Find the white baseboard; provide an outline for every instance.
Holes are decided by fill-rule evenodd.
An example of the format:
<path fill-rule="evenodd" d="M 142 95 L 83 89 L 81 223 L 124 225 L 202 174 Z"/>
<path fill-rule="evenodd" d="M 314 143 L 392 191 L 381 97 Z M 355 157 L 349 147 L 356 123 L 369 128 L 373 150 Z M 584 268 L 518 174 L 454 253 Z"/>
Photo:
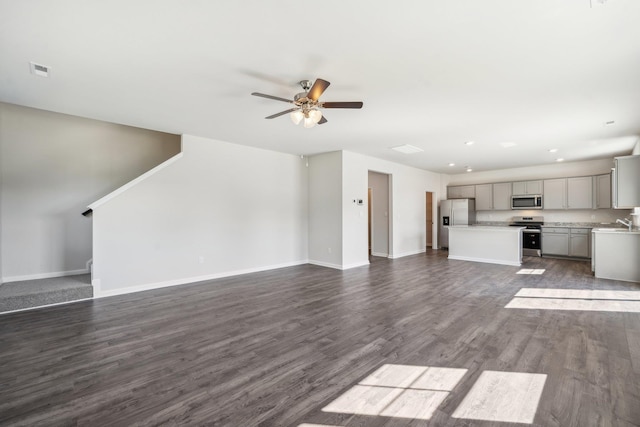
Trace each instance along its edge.
<path fill-rule="evenodd" d="M 144 291 L 173 286 L 192 284 L 198 282 L 240 275 L 294 266 L 308 264 L 308 260 L 302 260 L 289 263 L 259 267 L 255 268 L 232 271 L 207 275 L 197 276 L 166 281 L 132 286 L 121 288 L 105 290 L 101 290 L 101 283 L 100 279 L 93 279 L 92 283 L 94 290 L 94 298 L 101 298 Z"/>
<path fill-rule="evenodd" d="M 389 257 L 389 254 L 387 253 L 372 252 L 371 254 L 372 256 L 381 257 Z"/>
<path fill-rule="evenodd" d="M 342 270 L 345 270 L 360 267 L 366 266 L 370 265 L 370 262 L 368 260 L 363 262 L 358 263 L 350 264 L 342 266 Z"/>
<path fill-rule="evenodd" d="M 78 270 L 74 270 L 58 272 L 42 273 L 27 275 L 16 276 L 2 277 L 2 283 L 22 281 L 43 279 L 77 275 L 86 274 L 90 272 L 88 269 L 80 269 Z"/>
<path fill-rule="evenodd" d="M 308 263 L 314 265 L 330 268 L 341 270 L 342 270 L 342 266 L 338 264 L 329 263 L 321 261 L 313 260 L 309 260 Z"/>
<path fill-rule="evenodd" d="M 410 252 L 405 252 L 403 253 L 390 255 L 389 258 L 394 259 L 403 257 L 408 256 L 415 255 L 426 252 L 426 248 L 424 248 L 419 250 Z"/>
<path fill-rule="evenodd" d="M 62 305 L 72 304 L 78 302 L 86 301 L 90 301 L 93 299 L 91 298 L 83 298 L 85 299 L 81 299 L 56 303 L 49 304 L 38 306 L 24 308 L 15 310 L 0 312 L 0 316 L 1 315 L 20 312 L 24 311 L 28 311 L 40 309 L 50 307 Z"/>
<path fill-rule="evenodd" d="M 358 267 L 365 266 L 370 264 L 369 261 L 354 264 L 346 265 L 342 265 L 324 262 L 322 261 L 313 260 L 309 260 L 308 263 L 314 265 L 331 268 L 341 270 L 345 270 Z"/>
<path fill-rule="evenodd" d="M 452 255 L 448 255 L 448 259 L 456 260 L 469 261 L 486 263 L 503 265 L 514 266 L 521 266 L 520 262 L 500 260 L 480 258 L 468 257 Z"/>

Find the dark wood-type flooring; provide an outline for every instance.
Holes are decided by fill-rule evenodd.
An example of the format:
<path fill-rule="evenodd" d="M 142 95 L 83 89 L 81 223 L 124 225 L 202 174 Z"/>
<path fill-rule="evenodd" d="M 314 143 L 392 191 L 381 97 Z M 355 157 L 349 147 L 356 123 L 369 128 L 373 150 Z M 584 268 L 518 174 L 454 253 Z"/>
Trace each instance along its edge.
<path fill-rule="evenodd" d="M 136 425 L 291 426 L 307 423 L 343 426 L 524 426 L 520 424 L 453 419 L 451 415 L 483 370 L 548 374 L 533 425 L 546 426 L 640 426 L 640 313 L 504 309 L 513 296 L 521 287 L 640 290 L 640 285 L 593 278 L 589 263 L 554 259 L 526 258 L 525 268 L 546 268 L 544 275 L 516 275 L 517 267 L 448 260 L 444 251 L 429 251 L 423 254 L 392 260 L 375 258 L 370 266 L 343 271 L 307 265 L 0 316 L 0 425 L 21 426 L 50 425 L 113 426 Z M 321 409 L 383 364 L 401 364 L 469 369 L 466 374 L 429 421 L 372 416 L 324 413 Z"/>

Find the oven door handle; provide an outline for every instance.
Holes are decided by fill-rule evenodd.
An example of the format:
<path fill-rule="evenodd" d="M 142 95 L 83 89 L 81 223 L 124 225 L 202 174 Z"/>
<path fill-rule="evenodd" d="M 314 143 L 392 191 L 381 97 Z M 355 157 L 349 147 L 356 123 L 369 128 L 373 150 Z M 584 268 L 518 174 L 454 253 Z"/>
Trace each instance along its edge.
<path fill-rule="evenodd" d="M 541 232 L 541 230 L 533 229 L 525 229 L 524 228 L 523 233 L 536 234 L 540 234 Z"/>

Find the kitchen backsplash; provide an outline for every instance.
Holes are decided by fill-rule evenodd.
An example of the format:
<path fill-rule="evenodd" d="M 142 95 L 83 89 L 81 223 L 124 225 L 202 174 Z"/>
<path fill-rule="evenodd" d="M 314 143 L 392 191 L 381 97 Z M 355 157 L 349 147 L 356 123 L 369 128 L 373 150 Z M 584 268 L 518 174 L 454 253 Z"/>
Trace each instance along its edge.
<path fill-rule="evenodd" d="M 615 223 L 616 219 L 621 218 L 629 217 L 633 210 L 621 209 L 599 209 L 595 210 L 521 210 L 499 211 L 476 211 L 476 221 L 481 222 L 497 222 L 508 221 L 515 216 L 543 216 L 545 222 L 574 223 Z"/>

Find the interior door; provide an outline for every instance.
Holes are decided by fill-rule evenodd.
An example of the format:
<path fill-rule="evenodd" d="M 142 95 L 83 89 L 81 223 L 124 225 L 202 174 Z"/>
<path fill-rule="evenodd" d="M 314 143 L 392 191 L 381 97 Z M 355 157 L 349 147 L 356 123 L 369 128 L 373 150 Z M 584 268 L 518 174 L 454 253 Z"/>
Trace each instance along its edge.
<path fill-rule="evenodd" d="M 368 256 L 371 257 L 372 253 L 372 188 L 368 188 Z"/>
<path fill-rule="evenodd" d="M 433 192 L 426 192 L 426 248 L 432 248 L 433 246 Z"/>

